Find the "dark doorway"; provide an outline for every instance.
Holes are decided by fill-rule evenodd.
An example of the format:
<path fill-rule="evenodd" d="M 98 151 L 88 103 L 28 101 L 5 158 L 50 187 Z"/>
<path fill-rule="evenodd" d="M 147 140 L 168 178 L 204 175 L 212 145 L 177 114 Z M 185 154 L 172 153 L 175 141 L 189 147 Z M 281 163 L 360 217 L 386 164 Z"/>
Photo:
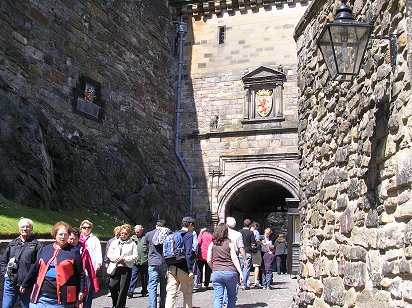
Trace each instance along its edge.
<path fill-rule="evenodd" d="M 292 194 L 282 186 L 272 181 L 266 181 L 255 181 L 243 187 L 236 192 L 226 205 L 226 217 L 231 216 L 235 218 L 237 222 L 236 229 L 239 229 L 243 227 L 243 220 L 248 218 L 259 223 L 261 227 L 259 231 L 263 233 L 264 228 L 270 227 L 275 235 L 277 235 L 281 232 L 287 234 L 288 219 L 287 215 L 288 209 L 285 198 L 293 198 Z"/>

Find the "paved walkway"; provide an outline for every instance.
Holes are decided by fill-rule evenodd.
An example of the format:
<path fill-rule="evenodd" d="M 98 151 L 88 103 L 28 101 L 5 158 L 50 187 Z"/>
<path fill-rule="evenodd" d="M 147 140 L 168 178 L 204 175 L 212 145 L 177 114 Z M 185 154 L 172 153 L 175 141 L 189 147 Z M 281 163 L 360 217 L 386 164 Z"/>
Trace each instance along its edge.
<path fill-rule="evenodd" d="M 265 290 L 261 288 L 253 288 L 243 291 L 239 290 L 238 299 L 235 307 L 244 308 L 270 307 L 283 308 L 288 308 L 292 302 L 294 292 L 295 292 L 297 284 L 297 280 L 288 275 L 279 275 L 275 274 L 275 285 L 272 286 L 274 290 Z M 213 307 L 213 289 L 209 290 L 193 292 L 193 303 L 194 307 L 205 308 L 209 308 Z M 139 297 L 140 288 L 136 288 L 135 293 L 135 297 L 131 299 L 127 299 L 126 307 L 131 308 L 139 307 L 140 308 L 144 308 L 148 307 L 148 297 Z M 93 308 L 111 308 L 111 298 L 107 296 L 107 291 L 103 291 L 104 295 L 102 294 L 96 297 L 93 302 Z M 177 308 L 182 307 L 183 303 L 181 292 L 179 292 Z"/>

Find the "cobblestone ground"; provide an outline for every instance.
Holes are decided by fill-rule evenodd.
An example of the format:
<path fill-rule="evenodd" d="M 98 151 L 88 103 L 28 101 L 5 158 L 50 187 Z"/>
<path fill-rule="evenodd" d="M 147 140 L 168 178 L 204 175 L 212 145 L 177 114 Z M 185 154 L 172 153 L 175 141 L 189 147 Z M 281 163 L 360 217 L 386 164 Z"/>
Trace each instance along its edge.
<path fill-rule="evenodd" d="M 288 275 L 275 275 L 275 283 L 272 290 L 265 290 L 261 288 L 253 288 L 243 291 L 239 290 L 238 299 L 235 307 L 244 308 L 266 307 L 270 308 L 274 307 L 279 308 L 288 308 L 292 302 L 294 292 L 295 292 L 297 284 L 297 280 Z M 193 306 L 201 308 L 209 308 L 213 307 L 213 289 L 207 290 L 195 291 L 193 295 Z M 148 297 L 140 297 L 140 288 L 136 288 L 135 293 L 133 298 L 127 300 L 126 307 L 131 308 L 144 308 L 148 307 Z M 105 290 L 96 296 L 93 302 L 93 308 L 111 308 L 111 298 L 107 296 L 107 290 Z M 183 303 L 183 299 L 180 292 L 177 303 L 177 308 L 182 307 Z"/>

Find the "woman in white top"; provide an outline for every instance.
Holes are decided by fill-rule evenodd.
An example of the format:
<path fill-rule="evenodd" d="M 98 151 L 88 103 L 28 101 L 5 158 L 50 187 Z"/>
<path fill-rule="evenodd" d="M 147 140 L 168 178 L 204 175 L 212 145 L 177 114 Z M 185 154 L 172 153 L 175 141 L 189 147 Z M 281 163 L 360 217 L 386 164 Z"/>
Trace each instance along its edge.
<path fill-rule="evenodd" d="M 95 274 L 98 271 L 102 264 L 102 251 L 100 242 L 98 238 L 92 234 L 93 224 L 90 220 L 83 220 L 80 225 L 80 229 L 81 233 L 79 240 L 88 251 L 90 256 Z M 91 274 L 85 271 L 86 277 L 86 286 L 88 291 L 87 295 L 83 300 L 84 308 L 92 308 L 92 301 L 95 293 L 94 286 L 90 278 Z"/>
<path fill-rule="evenodd" d="M 112 307 L 121 308 L 125 308 L 128 289 L 130 284 L 132 268 L 135 261 L 138 257 L 137 246 L 135 242 L 130 237 L 131 229 L 130 225 L 126 224 L 121 226 L 120 227 L 120 238 L 113 241 L 110 246 L 107 255 L 110 261 L 108 268 L 108 272 L 110 276 L 109 285 L 112 301 Z M 113 272 L 110 271 L 113 267 Z"/>

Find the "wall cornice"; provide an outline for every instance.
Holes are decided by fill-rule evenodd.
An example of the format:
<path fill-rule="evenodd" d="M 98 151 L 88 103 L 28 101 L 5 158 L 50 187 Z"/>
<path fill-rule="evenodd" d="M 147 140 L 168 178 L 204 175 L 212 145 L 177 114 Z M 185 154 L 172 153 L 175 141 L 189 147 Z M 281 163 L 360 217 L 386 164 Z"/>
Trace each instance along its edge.
<path fill-rule="evenodd" d="M 190 133 L 188 134 L 182 133 L 182 138 L 193 139 L 199 139 L 220 138 L 238 136 L 260 135 L 269 134 L 298 133 L 298 128 L 296 124 L 291 127 L 276 127 L 264 129 L 249 129 L 233 131 L 218 132 L 218 131 L 214 132 L 202 133 Z"/>
<path fill-rule="evenodd" d="M 294 37 L 295 41 L 297 41 L 298 37 L 301 36 L 303 31 L 308 27 L 309 23 L 316 19 L 316 16 L 318 16 L 326 1 L 322 0 L 313 0 L 308 7 L 305 12 L 301 19 L 295 28 Z"/>
<path fill-rule="evenodd" d="M 178 15 L 182 15 L 205 16 L 215 14 L 219 15 L 224 11 L 232 12 L 237 11 L 257 10 L 262 7 L 267 8 L 274 6 L 280 9 L 285 5 L 294 6 L 298 3 L 305 4 L 313 0 L 216 0 L 212 1 L 204 0 L 169 0 L 169 5 L 175 8 Z"/>

